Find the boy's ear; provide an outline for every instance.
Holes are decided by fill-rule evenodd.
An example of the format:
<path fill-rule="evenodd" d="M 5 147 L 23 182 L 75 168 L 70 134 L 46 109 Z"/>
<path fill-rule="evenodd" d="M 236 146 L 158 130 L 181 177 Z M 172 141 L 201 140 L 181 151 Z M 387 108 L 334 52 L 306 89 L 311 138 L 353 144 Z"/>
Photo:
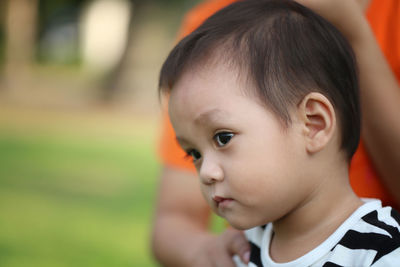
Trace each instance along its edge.
<path fill-rule="evenodd" d="M 332 138 L 336 128 L 336 118 L 335 111 L 330 101 L 321 93 L 313 92 L 306 95 L 301 102 L 298 107 L 299 112 L 304 131 L 303 132 L 306 142 L 306 148 L 307 152 L 313 154 L 323 149 L 329 142 Z"/>

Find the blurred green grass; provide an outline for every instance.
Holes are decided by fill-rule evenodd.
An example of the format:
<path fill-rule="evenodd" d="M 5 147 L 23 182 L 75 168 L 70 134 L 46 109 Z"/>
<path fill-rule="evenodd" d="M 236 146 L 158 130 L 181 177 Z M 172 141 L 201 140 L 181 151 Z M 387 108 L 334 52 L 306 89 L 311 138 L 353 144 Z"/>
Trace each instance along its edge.
<path fill-rule="evenodd" d="M 2 121 L 0 125 L 0 266 L 157 266 L 149 251 L 149 237 L 152 221 L 154 198 L 159 167 L 154 154 L 155 146 L 155 128 L 148 123 L 131 122 L 130 131 L 120 130 L 125 134 L 115 134 L 116 125 L 104 123 L 104 128 L 112 128 L 113 132 L 96 130 L 95 134 L 85 131 L 85 122 L 75 123 L 73 118 L 65 123 L 53 117 L 49 122 L 42 120 L 35 124 L 30 118 L 17 122 L 9 116 L 6 122 Z"/>

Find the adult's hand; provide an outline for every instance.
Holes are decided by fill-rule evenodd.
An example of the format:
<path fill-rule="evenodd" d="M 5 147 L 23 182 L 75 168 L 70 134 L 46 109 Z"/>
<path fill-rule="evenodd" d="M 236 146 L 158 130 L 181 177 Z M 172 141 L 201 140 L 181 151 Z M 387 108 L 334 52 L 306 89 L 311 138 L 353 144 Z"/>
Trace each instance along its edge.
<path fill-rule="evenodd" d="M 243 263 L 248 263 L 250 255 L 250 248 L 249 244 L 244 235 L 242 231 L 239 231 L 231 228 L 227 228 L 221 235 L 211 236 L 203 242 L 199 248 L 193 256 L 193 264 L 190 266 L 197 267 L 209 266 L 212 267 L 232 267 L 236 266 L 233 260 L 233 255 L 238 255 Z"/>
<path fill-rule="evenodd" d="M 336 26 L 349 41 L 356 55 L 358 65 L 361 95 L 362 123 L 362 135 L 366 149 L 382 181 L 391 193 L 398 206 L 400 205 L 400 119 L 400 87 L 391 68 L 386 60 L 364 15 L 365 10 L 371 0 L 295 0 L 299 3 L 313 10 Z"/>
<path fill-rule="evenodd" d="M 241 258 L 243 262 L 247 262 L 249 255 L 249 245 L 242 232 L 229 228 L 220 235 L 212 235 L 208 230 L 210 215 L 210 209 L 203 197 L 200 191 L 199 181 L 196 174 L 187 171 L 166 167 L 162 172 L 152 236 L 152 249 L 155 256 L 160 263 L 164 266 L 178 267 L 181 266 L 196 266 L 200 267 L 209 266 L 234 266 L 232 256 L 238 254 Z"/>
<path fill-rule="evenodd" d="M 367 26 L 367 22 L 364 17 L 363 10 L 365 4 L 363 0 L 294 0 L 297 2 L 311 9 L 315 12 L 329 21 L 333 24 L 348 38 L 350 42 L 359 38 L 361 34 L 365 34 L 359 31 Z"/>

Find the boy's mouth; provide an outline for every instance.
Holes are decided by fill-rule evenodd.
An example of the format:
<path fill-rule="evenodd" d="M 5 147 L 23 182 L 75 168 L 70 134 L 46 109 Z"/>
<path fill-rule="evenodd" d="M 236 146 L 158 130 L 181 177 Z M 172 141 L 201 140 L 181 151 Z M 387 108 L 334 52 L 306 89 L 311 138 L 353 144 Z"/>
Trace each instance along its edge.
<path fill-rule="evenodd" d="M 212 198 L 218 208 L 223 208 L 228 206 L 226 205 L 228 205 L 234 200 L 231 198 L 226 198 L 218 196 L 215 196 Z"/>

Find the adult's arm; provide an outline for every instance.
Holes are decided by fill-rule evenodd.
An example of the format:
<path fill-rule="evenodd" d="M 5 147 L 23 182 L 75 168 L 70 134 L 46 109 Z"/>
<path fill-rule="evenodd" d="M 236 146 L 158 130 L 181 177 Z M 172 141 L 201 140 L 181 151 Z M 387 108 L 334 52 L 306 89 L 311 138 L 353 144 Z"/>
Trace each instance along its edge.
<path fill-rule="evenodd" d="M 368 1 L 362 0 L 296 0 L 302 4 L 309 7 L 333 23 L 347 38 L 352 46 L 357 58 L 359 70 L 361 95 L 362 119 L 362 136 L 366 147 L 374 165 L 378 172 L 383 182 L 395 199 L 398 205 L 400 205 L 400 89 L 396 79 L 378 44 L 370 27 L 364 15 L 364 8 Z"/>
<path fill-rule="evenodd" d="M 174 168 L 165 167 L 162 172 L 157 203 L 152 239 L 152 248 L 155 258 L 164 266 L 171 266 L 175 267 L 184 266 L 202 267 L 207 266 L 224 266 L 229 267 L 234 265 L 232 258 L 233 254 L 240 254 L 243 261 L 246 261 L 246 252 L 249 251 L 249 245 L 242 232 L 230 228 L 220 235 L 216 235 L 209 233 L 208 229 L 210 216 L 210 209 L 200 192 L 200 186 L 197 178 L 195 174 L 187 171 Z"/>

